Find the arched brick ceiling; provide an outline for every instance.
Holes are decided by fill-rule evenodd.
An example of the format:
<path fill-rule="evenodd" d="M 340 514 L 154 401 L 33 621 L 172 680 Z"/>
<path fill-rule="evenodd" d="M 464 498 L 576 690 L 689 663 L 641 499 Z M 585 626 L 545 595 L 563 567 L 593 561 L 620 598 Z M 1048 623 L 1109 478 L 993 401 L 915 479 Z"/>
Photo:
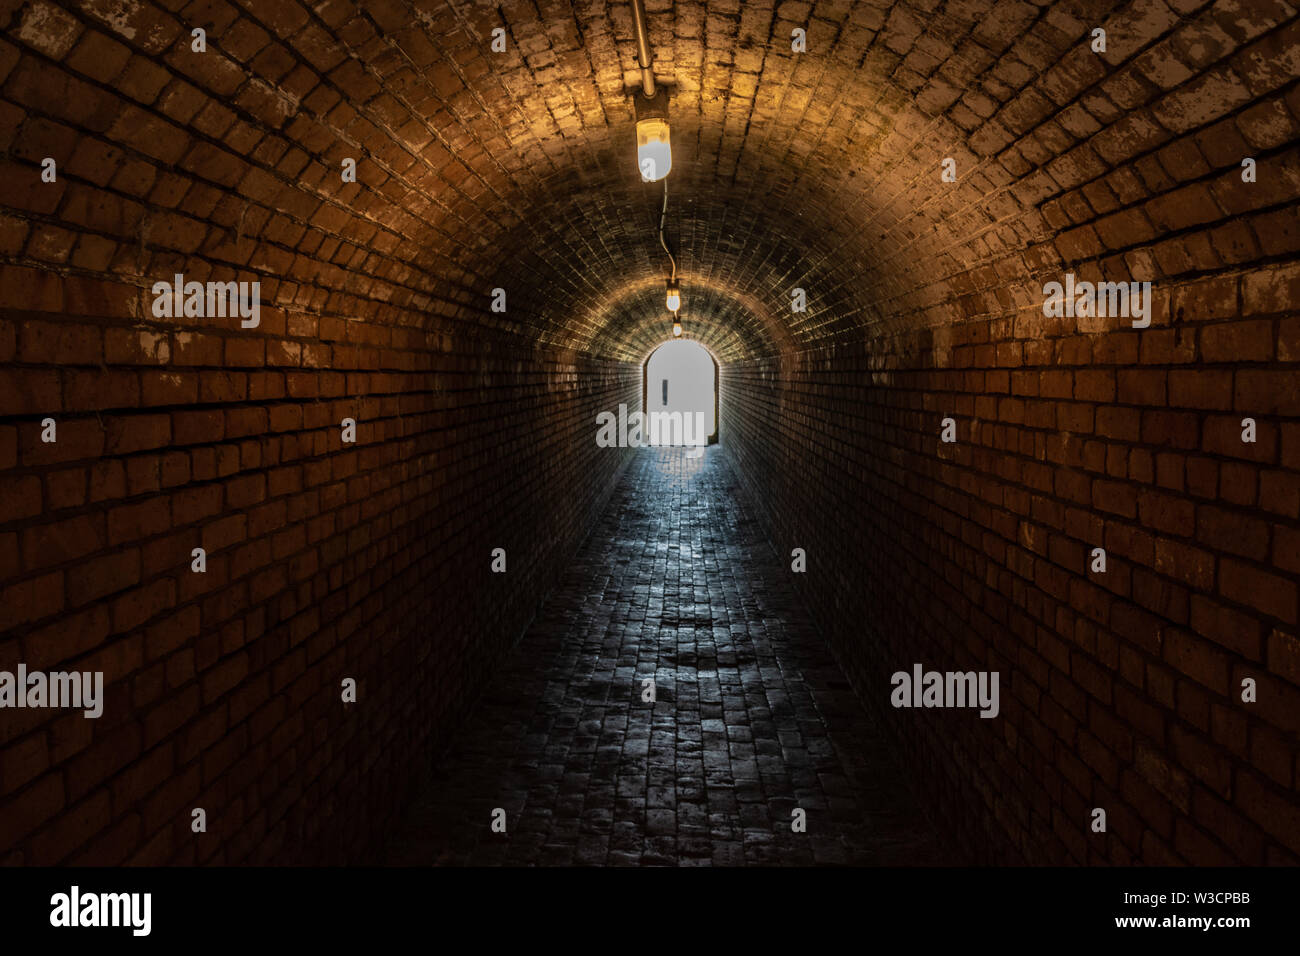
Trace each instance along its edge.
<path fill-rule="evenodd" d="M 455 302 L 459 318 L 566 347 L 635 360 L 668 328 L 661 292 L 668 265 L 655 235 L 660 187 L 641 183 L 635 167 L 631 94 L 637 75 L 629 5 L 605 2 L 472 4 L 459 0 L 329 0 L 316 4 L 83 0 L 62 6 L 39 0 L 1 4 L 4 176 L 23 195 L 12 200 L 36 224 L 17 256 L 71 272 L 109 270 L 144 289 L 158 276 L 255 273 L 276 304 L 423 326 L 440 299 Z M 1240 161 L 1218 119 L 1286 84 L 1297 72 L 1295 26 L 1220 58 L 1296 11 L 1283 0 L 1030 3 L 1007 1 L 694 2 L 648 4 L 656 73 L 672 90 L 674 168 L 669 181 L 669 237 L 679 256 L 688 328 L 726 360 L 855 339 L 908 324 L 942 325 L 1027 304 L 1035 276 L 1086 260 L 1152 277 L 1165 265 L 1150 249 L 1161 226 L 1156 195 L 1178 185 L 1180 156 L 1158 152 L 1184 133 L 1204 134 L 1225 183 Z M 1286 142 L 1294 122 L 1285 110 L 1254 123 L 1257 150 Z M 1296 189 L 1294 163 L 1256 191 L 1256 203 L 1284 202 Z M 35 190 L 36 163 L 53 155 L 65 171 L 57 191 Z M 1108 29 L 1108 53 L 1092 54 L 1086 38 L 1096 24 Z M 209 52 L 192 54 L 186 37 L 195 25 L 208 29 Z M 344 156 L 358 157 L 358 184 L 342 184 L 337 173 Z M 509 313 L 487 312 L 491 288 L 508 288 Z M 789 289 L 808 289 L 809 311 L 791 315 Z M 489 52 L 492 27 L 508 30 L 507 53 Z M 958 183 L 938 182 L 943 157 L 957 160 Z M 808 53 L 791 52 L 792 28 L 807 28 Z M 1025 300 L 993 290 L 1023 275 Z M 1220 217 L 1235 213 L 1210 177 Z M 1146 207 L 1079 226 L 1143 199 Z"/>

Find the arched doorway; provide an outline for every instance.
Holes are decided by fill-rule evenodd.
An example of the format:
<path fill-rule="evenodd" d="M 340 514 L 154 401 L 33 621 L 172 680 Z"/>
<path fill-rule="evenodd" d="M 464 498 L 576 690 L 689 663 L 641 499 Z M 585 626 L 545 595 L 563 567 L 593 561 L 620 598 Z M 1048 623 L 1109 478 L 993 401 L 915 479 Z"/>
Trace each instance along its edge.
<path fill-rule="evenodd" d="M 710 352 L 697 342 L 683 339 L 665 341 L 649 355 L 643 366 L 643 408 L 647 444 L 665 445 L 686 443 L 680 439 L 681 432 L 666 428 L 658 429 L 658 435 L 652 433 L 651 424 L 656 413 L 666 420 L 677 413 L 683 420 L 689 415 L 702 415 L 704 433 L 709 444 L 717 443 L 719 437 L 718 414 L 718 364 Z"/>

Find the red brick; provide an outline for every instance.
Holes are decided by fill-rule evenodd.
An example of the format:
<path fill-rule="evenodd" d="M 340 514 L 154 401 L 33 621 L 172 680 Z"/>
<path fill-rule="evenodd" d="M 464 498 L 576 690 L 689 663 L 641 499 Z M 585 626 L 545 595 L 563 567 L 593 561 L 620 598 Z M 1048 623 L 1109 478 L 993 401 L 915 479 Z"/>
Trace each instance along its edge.
<path fill-rule="evenodd" d="M 1222 324 L 1207 325 L 1200 330 L 1200 348 L 1203 359 L 1208 362 L 1224 362 L 1233 363 L 1271 360 L 1274 353 L 1273 329 L 1271 321 L 1263 320 L 1249 321 L 1237 320 Z"/>
<path fill-rule="evenodd" d="M 42 499 L 41 482 L 38 477 L 30 475 L 23 477 L 0 477 L 0 523 L 6 523 L 42 514 Z"/>
<path fill-rule="evenodd" d="M 104 355 L 107 362 L 114 365 L 168 365 L 171 360 L 170 342 L 166 334 L 146 329 L 130 329 L 110 328 L 105 331 Z"/>
<path fill-rule="evenodd" d="M 105 431 L 97 420 L 75 419 L 56 420 L 55 441 L 47 443 L 40 440 L 44 428 L 37 422 L 20 429 L 23 465 L 41 465 L 98 458 L 104 451 Z"/>
<path fill-rule="evenodd" d="M 0 627 L 6 628 L 15 627 L 59 612 L 64 606 L 63 571 L 57 571 L 43 576 L 29 578 L 0 589 Z"/>
<path fill-rule="evenodd" d="M 22 546 L 25 566 L 33 570 L 69 562 L 105 547 L 104 522 L 100 516 L 82 515 L 60 521 L 27 528 L 22 534 Z"/>
<path fill-rule="evenodd" d="M 1297 586 L 1295 581 L 1261 570 L 1234 559 L 1221 559 L 1219 590 L 1225 597 L 1287 623 L 1295 624 L 1297 611 Z"/>
<path fill-rule="evenodd" d="M 198 395 L 198 377 L 192 373 L 181 373 L 166 371 L 146 371 L 141 373 L 140 382 L 140 402 L 146 406 L 187 405 L 195 403 Z"/>
<path fill-rule="evenodd" d="M 168 415 L 138 415 L 127 417 L 115 417 L 108 420 L 106 451 L 112 455 L 120 455 L 163 447 L 169 443 L 171 436 L 171 423 Z"/>
<path fill-rule="evenodd" d="M 99 365 L 103 358 L 102 334 L 96 326 L 81 325 L 66 321 L 50 322 L 31 320 L 22 323 L 19 338 L 19 357 L 21 361 L 32 364 L 47 364 L 64 366 L 81 365 Z"/>
<path fill-rule="evenodd" d="M 139 550 L 120 550 L 106 556 L 97 558 L 70 571 L 67 586 L 69 603 L 76 607 L 139 583 L 140 576 L 140 557 Z"/>

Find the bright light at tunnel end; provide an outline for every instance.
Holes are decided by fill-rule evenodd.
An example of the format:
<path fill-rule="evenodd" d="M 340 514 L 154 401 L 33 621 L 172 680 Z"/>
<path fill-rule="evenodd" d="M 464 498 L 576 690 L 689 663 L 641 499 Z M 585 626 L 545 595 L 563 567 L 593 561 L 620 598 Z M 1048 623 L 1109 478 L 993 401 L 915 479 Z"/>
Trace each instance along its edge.
<path fill-rule="evenodd" d="M 602 448 L 620 448 L 650 446 L 686 446 L 685 457 L 696 458 L 704 454 L 709 435 L 705 411 L 629 411 L 626 404 L 619 403 L 617 415 L 610 411 L 600 411 L 596 417 L 596 446 Z"/>

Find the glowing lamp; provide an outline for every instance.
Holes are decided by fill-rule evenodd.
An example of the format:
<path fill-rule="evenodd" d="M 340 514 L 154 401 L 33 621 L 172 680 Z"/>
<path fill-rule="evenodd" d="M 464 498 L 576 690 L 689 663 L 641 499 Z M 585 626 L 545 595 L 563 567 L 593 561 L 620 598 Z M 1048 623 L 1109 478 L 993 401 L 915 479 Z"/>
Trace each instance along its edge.
<path fill-rule="evenodd" d="M 673 278 L 667 281 L 666 306 L 668 310 L 675 313 L 680 309 L 680 293 L 678 281 Z"/>
<path fill-rule="evenodd" d="M 670 143 L 670 131 L 667 121 L 660 119 L 648 119 L 637 122 L 637 142 L 638 162 L 643 181 L 656 182 L 667 176 L 671 169 L 672 161 Z"/>
<path fill-rule="evenodd" d="M 682 325 L 680 321 L 674 321 L 672 331 L 673 337 L 681 337 L 683 333 Z"/>
<path fill-rule="evenodd" d="M 671 169 L 672 162 L 669 125 L 667 119 L 667 90 L 661 87 L 653 98 L 637 95 L 635 101 L 638 166 L 644 181 L 657 182 L 667 176 Z"/>

